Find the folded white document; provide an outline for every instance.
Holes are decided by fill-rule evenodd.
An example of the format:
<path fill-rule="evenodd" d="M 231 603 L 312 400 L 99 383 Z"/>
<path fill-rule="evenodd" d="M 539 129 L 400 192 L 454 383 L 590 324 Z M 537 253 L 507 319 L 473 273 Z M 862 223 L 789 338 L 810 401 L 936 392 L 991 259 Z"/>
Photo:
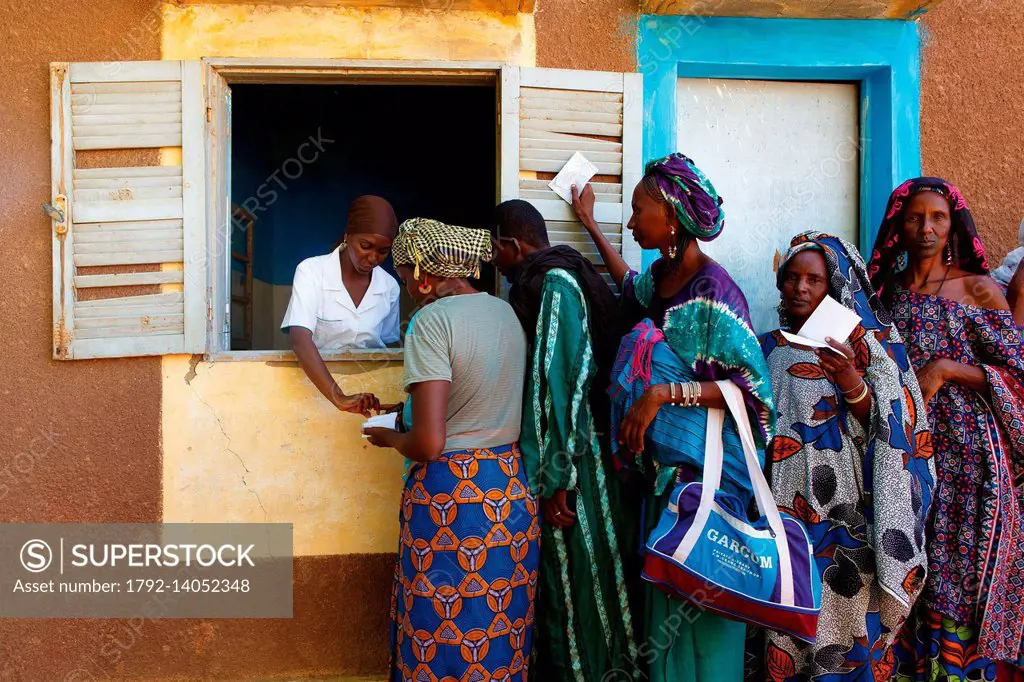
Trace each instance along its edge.
<path fill-rule="evenodd" d="M 361 428 L 364 431 L 369 428 L 384 428 L 393 430 L 397 430 L 397 420 L 398 414 L 394 412 L 372 416 L 363 423 Z M 364 432 L 363 437 L 366 438 L 367 436 Z"/>
<path fill-rule="evenodd" d="M 797 333 L 792 334 L 780 329 L 782 335 L 790 342 L 805 346 L 817 348 L 831 348 L 824 338 L 830 337 L 841 343 L 845 343 L 853 331 L 860 322 L 860 317 L 853 311 L 847 308 L 831 297 L 827 295 Z"/>
<path fill-rule="evenodd" d="M 576 152 L 548 185 L 551 189 L 568 203 L 572 204 L 572 186 L 576 185 L 580 192 L 598 171 L 597 166 L 584 157 L 580 152 Z"/>

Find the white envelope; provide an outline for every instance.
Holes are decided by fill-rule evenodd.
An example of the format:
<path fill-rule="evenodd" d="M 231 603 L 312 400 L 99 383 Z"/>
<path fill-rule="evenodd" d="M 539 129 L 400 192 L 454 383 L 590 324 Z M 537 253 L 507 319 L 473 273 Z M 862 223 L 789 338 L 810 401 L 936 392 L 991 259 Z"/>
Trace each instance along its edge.
<path fill-rule="evenodd" d="M 392 412 L 369 417 L 362 425 L 360 429 L 364 430 L 370 428 L 384 428 L 392 430 L 397 430 L 397 413 Z M 366 438 L 368 437 L 364 432 L 363 437 Z"/>
<path fill-rule="evenodd" d="M 577 151 L 568 161 L 549 184 L 550 188 L 564 200 L 568 203 L 572 204 L 572 186 L 576 185 L 580 192 L 590 180 L 598 171 L 598 167 Z"/>
<path fill-rule="evenodd" d="M 830 337 L 841 343 L 845 343 L 861 320 L 857 314 L 831 297 L 827 295 L 795 335 L 780 329 L 782 335 L 792 343 L 817 348 L 828 348 L 834 351 L 824 339 Z"/>

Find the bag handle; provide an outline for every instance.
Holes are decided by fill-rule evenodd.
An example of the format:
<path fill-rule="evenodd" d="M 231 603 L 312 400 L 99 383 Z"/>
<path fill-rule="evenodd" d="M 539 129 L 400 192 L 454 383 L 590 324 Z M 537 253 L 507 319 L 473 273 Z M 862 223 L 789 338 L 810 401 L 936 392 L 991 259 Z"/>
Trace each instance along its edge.
<path fill-rule="evenodd" d="M 780 583 L 781 587 L 780 600 L 783 605 L 794 605 L 793 580 L 792 567 L 788 541 L 782 519 L 770 488 L 757 460 L 755 442 L 740 389 L 732 381 L 717 381 L 718 385 L 737 426 L 750 479 L 759 511 L 767 519 L 776 543 L 779 559 Z M 721 461 L 724 451 L 719 443 L 718 454 L 718 474 L 720 483 Z"/>

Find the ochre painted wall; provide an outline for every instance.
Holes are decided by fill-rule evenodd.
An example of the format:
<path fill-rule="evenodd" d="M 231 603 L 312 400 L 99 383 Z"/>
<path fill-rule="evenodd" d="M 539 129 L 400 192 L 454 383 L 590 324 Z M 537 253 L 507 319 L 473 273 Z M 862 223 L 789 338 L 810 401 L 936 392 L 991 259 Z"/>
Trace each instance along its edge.
<path fill-rule="evenodd" d="M 1018 227 L 1024 215 L 1024 192 L 1021 187 L 1024 167 L 1024 45 L 1022 39 L 1022 8 L 1019 0 L 947 0 L 923 18 L 922 129 L 922 157 L 924 173 L 946 178 L 961 187 L 977 221 L 993 269 L 1007 252 L 1017 246 Z"/>
<path fill-rule="evenodd" d="M 359 433 L 362 417 L 338 412 L 323 399 L 294 362 L 195 362 L 187 356 L 170 356 L 162 361 L 163 489 L 164 521 L 293 522 L 296 554 L 296 622 L 265 627 L 254 633 L 210 621 L 212 645 L 202 660 L 237 678 L 275 674 L 365 674 L 383 676 L 387 659 L 387 621 L 403 463 L 396 453 L 369 446 Z M 469 60 L 532 65 L 535 60 L 534 16 L 418 10 L 216 5 L 165 6 L 161 44 L 164 59 L 194 59 L 206 56 L 244 57 Z M 386 402 L 402 399 L 400 362 L 384 363 L 331 363 L 331 369 L 345 392 L 372 391 Z M 233 654 L 244 641 L 264 649 L 251 659 Z"/>

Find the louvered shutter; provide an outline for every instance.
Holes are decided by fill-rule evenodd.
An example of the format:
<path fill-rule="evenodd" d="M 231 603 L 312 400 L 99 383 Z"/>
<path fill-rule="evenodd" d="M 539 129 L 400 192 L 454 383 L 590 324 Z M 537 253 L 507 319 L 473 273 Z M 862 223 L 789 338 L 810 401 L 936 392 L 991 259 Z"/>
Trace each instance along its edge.
<path fill-rule="evenodd" d="M 625 227 L 631 215 L 631 194 L 642 175 L 642 78 L 641 74 L 510 67 L 503 67 L 501 87 L 501 200 L 521 198 L 533 204 L 545 218 L 552 244 L 569 244 L 601 266 L 601 260 L 591 239 L 577 220 L 571 207 L 548 187 L 549 182 L 577 150 L 598 166 L 598 175 L 592 182 L 596 195 L 595 218 L 612 243 L 617 246 L 628 264 L 639 271 L 641 264 L 641 250 Z"/>
<path fill-rule="evenodd" d="M 204 109 L 199 62 L 164 61 L 160 62 L 60 63 L 51 64 L 52 200 L 48 208 L 53 222 L 53 283 L 54 355 L 59 360 L 204 352 L 206 344 L 206 274 Z M 99 150 L 154 149 L 180 147 L 182 164 L 105 168 L 104 160 L 112 155 L 100 153 L 96 162 L 81 165 L 83 155 Z"/>

